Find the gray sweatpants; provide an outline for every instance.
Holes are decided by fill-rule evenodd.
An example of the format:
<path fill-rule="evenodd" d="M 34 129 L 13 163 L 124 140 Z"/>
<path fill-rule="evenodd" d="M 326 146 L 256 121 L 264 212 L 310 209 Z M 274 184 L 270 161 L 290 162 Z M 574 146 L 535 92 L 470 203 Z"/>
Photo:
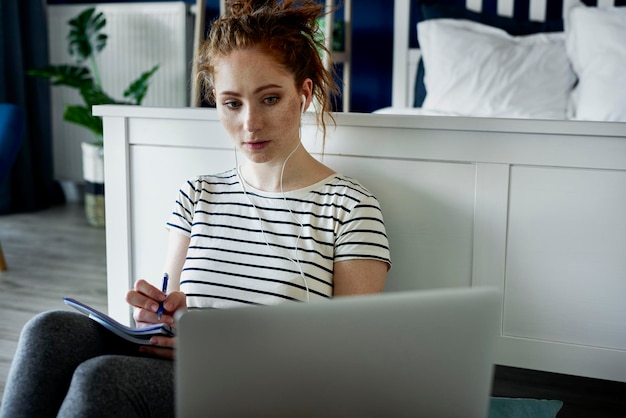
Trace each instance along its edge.
<path fill-rule="evenodd" d="M 22 330 L 16 354 L 12 363 L 0 409 L 0 418 L 47 417 L 174 417 L 174 367 L 172 361 L 138 356 L 138 347 L 116 336 L 82 314 L 64 311 L 54 311 L 40 314 L 29 321 Z"/>

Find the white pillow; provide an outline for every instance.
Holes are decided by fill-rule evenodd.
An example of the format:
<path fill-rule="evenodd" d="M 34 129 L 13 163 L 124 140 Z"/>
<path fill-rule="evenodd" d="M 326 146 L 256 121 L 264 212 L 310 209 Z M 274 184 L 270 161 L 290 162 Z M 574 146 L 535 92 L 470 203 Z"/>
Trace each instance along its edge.
<path fill-rule="evenodd" d="M 565 119 L 570 95 L 576 79 L 567 56 L 564 33 L 538 34 L 514 37 L 502 30 L 471 21 L 454 19 L 432 19 L 418 23 L 418 33 L 425 70 L 424 80 L 427 93 L 423 108 L 472 116 L 550 119 Z"/>
<path fill-rule="evenodd" d="M 566 25 L 566 39 L 567 51 L 579 79 L 572 98 L 573 111 L 575 119 L 611 121 L 626 121 L 626 7 L 599 8 L 595 7 L 576 7 L 571 10 Z"/>

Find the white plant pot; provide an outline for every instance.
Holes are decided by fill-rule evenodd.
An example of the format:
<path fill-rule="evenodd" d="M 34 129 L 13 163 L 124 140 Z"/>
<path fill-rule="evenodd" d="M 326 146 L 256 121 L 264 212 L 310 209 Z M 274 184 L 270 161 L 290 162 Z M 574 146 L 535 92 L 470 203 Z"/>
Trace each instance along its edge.
<path fill-rule="evenodd" d="M 104 184 L 104 177 L 103 146 L 92 143 L 82 142 L 83 170 L 83 175 L 85 182 L 85 210 L 87 219 L 90 224 L 97 227 L 105 227 L 105 221 Z"/>

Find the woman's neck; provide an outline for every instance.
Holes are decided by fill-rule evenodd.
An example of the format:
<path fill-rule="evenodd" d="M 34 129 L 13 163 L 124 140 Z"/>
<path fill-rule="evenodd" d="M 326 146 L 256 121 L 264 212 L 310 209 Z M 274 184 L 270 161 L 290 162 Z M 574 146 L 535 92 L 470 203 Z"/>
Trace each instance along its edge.
<path fill-rule="evenodd" d="M 318 161 L 313 157 L 300 145 L 286 160 L 278 164 L 273 162 L 263 163 L 253 163 L 248 161 L 239 168 L 239 173 L 247 184 L 259 190 L 270 192 L 286 192 L 300 189 L 311 185 L 331 175 L 333 171 Z"/>

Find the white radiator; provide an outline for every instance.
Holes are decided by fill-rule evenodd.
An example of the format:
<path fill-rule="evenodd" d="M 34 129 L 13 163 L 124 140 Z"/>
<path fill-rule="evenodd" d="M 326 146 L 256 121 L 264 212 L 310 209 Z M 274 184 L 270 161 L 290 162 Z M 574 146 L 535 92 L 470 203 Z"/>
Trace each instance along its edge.
<path fill-rule="evenodd" d="M 193 43 L 193 19 L 185 2 L 157 2 L 153 3 L 131 3 L 64 5 L 48 5 L 49 51 L 51 64 L 68 64 L 73 63 L 69 55 L 67 36 L 69 32 L 68 21 L 87 8 L 96 6 L 97 11 L 103 11 L 107 22 L 103 32 L 108 35 L 107 45 L 98 57 L 97 61 L 104 90 L 114 98 L 122 100 L 124 90 L 144 72 L 158 64 L 160 68 L 151 78 L 150 86 L 142 104 L 148 106 L 185 107 L 189 105 L 190 85 L 189 81 Z M 63 121 L 64 104 L 83 104 L 76 90 L 65 87 L 51 87 L 52 129 L 55 178 L 63 182 L 82 183 L 82 165 L 81 142 L 93 140 L 93 134 L 85 128 Z"/>

